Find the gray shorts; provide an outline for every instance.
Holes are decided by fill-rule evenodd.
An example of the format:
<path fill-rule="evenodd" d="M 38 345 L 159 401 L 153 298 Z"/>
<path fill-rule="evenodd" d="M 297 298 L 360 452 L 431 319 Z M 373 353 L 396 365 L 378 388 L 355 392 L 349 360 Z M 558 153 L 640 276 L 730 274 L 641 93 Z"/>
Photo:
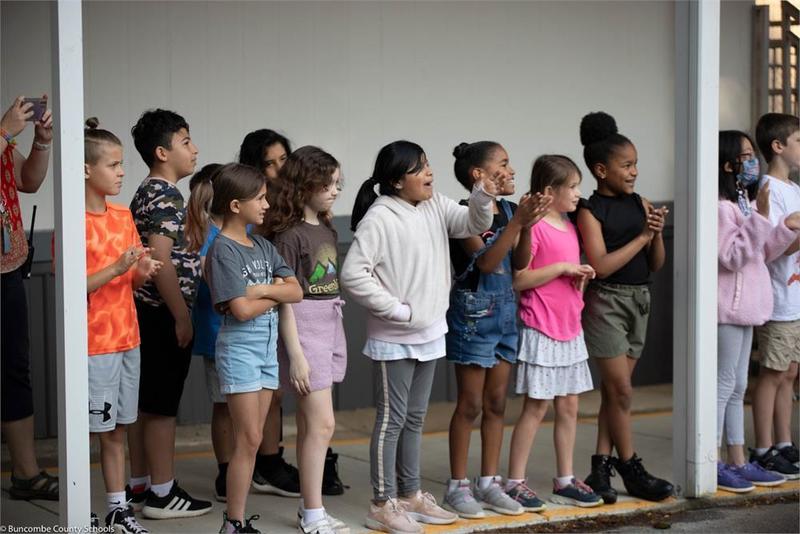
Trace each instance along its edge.
<path fill-rule="evenodd" d="M 587 349 L 590 356 L 597 358 L 611 358 L 623 355 L 636 359 L 641 356 L 644 346 L 650 309 L 650 293 L 647 285 L 630 285 L 595 282 L 590 284 L 584 295 L 585 305 L 582 316 L 582 322 Z"/>
<path fill-rule="evenodd" d="M 128 351 L 88 356 L 89 413 L 89 430 L 93 433 L 113 431 L 118 424 L 132 424 L 137 420 L 140 370 L 140 355 L 139 346 Z"/>
<path fill-rule="evenodd" d="M 204 363 L 206 383 L 209 398 L 212 403 L 226 403 L 226 396 L 221 393 L 219 377 L 216 368 L 216 363 L 213 359 L 202 356 Z"/>

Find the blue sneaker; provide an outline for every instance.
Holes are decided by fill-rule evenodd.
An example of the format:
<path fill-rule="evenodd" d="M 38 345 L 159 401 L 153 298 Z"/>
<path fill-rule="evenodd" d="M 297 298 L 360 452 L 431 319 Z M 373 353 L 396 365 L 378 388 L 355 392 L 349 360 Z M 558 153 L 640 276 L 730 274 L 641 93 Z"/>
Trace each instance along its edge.
<path fill-rule="evenodd" d="M 761 467 L 756 461 L 746 463 L 742 466 L 730 466 L 728 467 L 745 480 L 751 482 L 753 485 L 769 487 L 779 485 L 787 481 L 782 475 L 770 472 Z"/>
<path fill-rule="evenodd" d="M 563 487 L 559 486 L 557 479 L 553 479 L 553 495 L 550 500 L 555 503 L 583 507 L 593 507 L 602 505 L 604 501 L 600 496 L 593 492 L 592 488 L 586 485 L 583 481 L 573 478 L 570 484 Z"/>
<path fill-rule="evenodd" d="M 511 488 L 506 490 L 507 495 L 522 505 L 525 511 L 532 512 L 538 512 L 542 511 L 546 508 L 546 504 L 540 499 L 538 497 L 534 491 L 528 487 L 525 481 L 513 485 Z"/>
<path fill-rule="evenodd" d="M 726 464 L 718 461 L 717 468 L 718 466 L 717 484 L 718 488 L 727 491 L 737 493 L 744 493 L 749 492 L 755 489 L 754 485 L 749 481 L 741 477 L 738 472 Z"/>

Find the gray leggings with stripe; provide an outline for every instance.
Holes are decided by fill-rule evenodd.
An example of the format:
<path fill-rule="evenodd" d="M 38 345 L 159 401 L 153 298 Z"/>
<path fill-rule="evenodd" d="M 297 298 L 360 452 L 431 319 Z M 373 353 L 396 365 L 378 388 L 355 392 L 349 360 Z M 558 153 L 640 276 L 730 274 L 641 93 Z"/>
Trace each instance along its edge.
<path fill-rule="evenodd" d="M 422 362 L 412 359 L 402 360 L 373 362 L 373 381 L 377 413 L 370 445 L 370 460 L 371 480 L 375 501 L 384 501 L 390 498 L 411 495 L 420 489 L 420 462 L 422 431 L 428 405 L 437 360 Z"/>

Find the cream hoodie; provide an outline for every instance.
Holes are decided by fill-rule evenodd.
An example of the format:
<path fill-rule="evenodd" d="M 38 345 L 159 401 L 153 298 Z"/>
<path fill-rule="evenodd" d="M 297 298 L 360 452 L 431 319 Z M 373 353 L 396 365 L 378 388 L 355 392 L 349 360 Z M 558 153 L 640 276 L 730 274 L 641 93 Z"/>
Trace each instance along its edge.
<path fill-rule="evenodd" d="M 369 337 L 390 342 L 409 344 L 425 343 L 441 337 L 447 330 L 445 315 L 448 308 L 451 277 L 448 238 L 464 238 L 482 233 L 490 227 L 493 219 L 492 203 L 495 198 L 476 186 L 471 195 L 468 208 L 436 192 L 430 200 L 421 202 L 415 206 L 395 196 L 380 195 L 359 223 L 339 276 L 340 282 L 356 302 L 368 309 L 367 332 Z M 393 320 L 402 304 L 410 306 L 411 316 L 409 321 Z"/>

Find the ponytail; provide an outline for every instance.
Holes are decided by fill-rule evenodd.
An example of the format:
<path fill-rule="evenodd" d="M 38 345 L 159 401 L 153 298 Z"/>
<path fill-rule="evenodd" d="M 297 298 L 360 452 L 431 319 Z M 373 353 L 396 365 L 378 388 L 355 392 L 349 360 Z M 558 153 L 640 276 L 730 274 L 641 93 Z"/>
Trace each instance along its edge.
<path fill-rule="evenodd" d="M 417 144 L 409 141 L 399 140 L 382 147 L 377 156 L 372 176 L 363 183 L 358 191 L 352 212 L 351 221 L 351 230 L 355 231 L 358 224 L 379 195 L 397 195 L 399 182 L 408 174 L 414 174 L 420 171 L 428 161 L 422 148 Z M 375 185 L 379 185 L 379 194 L 375 192 Z"/>
<path fill-rule="evenodd" d="M 210 208 L 213 197 L 213 179 L 217 171 L 222 165 L 213 163 L 206 165 L 190 179 L 190 196 L 187 208 L 187 215 L 185 232 L 190 252 L 196 252 L 200 250 L 205 242 L 209 227 Z"/>

